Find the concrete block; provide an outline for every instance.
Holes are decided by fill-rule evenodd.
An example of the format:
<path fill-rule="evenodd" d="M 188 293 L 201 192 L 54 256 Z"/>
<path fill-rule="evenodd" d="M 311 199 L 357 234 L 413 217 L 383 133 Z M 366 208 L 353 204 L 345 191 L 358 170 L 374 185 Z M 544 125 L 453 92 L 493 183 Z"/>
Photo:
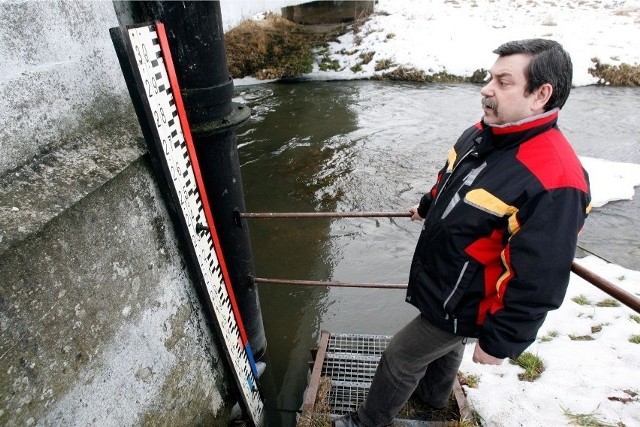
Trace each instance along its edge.
<path fill-rule="evenodd" d="M 282 8 L 282 16 L 296 23 L 312 25 L 321 24 L 328 24 L 349 22 L 366 17 L 373 13 L 375 1 L 367 1 L 360 0 L 356 1 L 314 1 L 297 5 Z"/>
<path fill-rule="evenodd" d="M 47 223 L 40 231 L 0 254 L 0 305 L 0 391 L 0 425 L 8 425 L 155 425 L 211 425 L 217 417 L 224 418 L 226 391 L 225 368 L 203 310 L 188 274 L 170 221 L 152 174 L 147 156 L 137 160 L 114 178 Z"/>

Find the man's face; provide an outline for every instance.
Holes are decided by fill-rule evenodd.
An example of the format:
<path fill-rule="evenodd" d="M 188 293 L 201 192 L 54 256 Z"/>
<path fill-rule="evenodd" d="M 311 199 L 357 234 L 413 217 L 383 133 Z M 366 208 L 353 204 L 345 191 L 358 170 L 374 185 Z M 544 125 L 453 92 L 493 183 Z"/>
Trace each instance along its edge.
<path fill-rule="evenodd" d="M 530 56 L 523 54 L 515 54 L 498 58 L 489 72 L 491 80 L 481 89 L 482 101 L 484 113 L 483 122 L 488 125 L 497 125 L 515 122 L 544 112 L 544 106 L 537 102 L 537 90 L 532 93 L 527 93 L 527 82 L 524 71 L 530 60 Z"/>

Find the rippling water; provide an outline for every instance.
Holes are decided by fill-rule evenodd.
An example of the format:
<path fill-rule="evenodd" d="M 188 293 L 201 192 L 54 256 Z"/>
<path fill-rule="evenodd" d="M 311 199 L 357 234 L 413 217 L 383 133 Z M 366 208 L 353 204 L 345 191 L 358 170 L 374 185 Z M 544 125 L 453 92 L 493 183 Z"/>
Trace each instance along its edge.
<path fill-rule="evenodd" d="M 248 212 L 337 211 L 407 211 L 430 187 L 450 147 L 464 129 L 481 117 L 478 85 L 433 85 L 366 81 L 260 85 L 237 88 L 237 93 L 253 110 L 254 114 L 237 132 L 247 208 Z M 315 346 L 321 329 L 338 332 L 391 334 L 417 314 L 414 308 L 404 302 L 404 291 L 349 289 L 303 288 L 284 285 L 261 285 L 260 295 L 268 344 L 267 355 L 268 368 L 262 379 L 270 425 L 293 425 L 306 385 L 309 350 Z M 250 230 L 258 277 L 393 283 L 406 283 L 409 265 L 421 226 L 405 218 L 383 219 L 305 219 L 251 220 Z M 558 122 L 579 155 L 640 164 L 640 90 L 602 87 L 575 88 Z M 593 212 L 580 238 L 580 245 L 618 264 L 640 270 L 640 196 L 631 201 L 613 202 Z"/>

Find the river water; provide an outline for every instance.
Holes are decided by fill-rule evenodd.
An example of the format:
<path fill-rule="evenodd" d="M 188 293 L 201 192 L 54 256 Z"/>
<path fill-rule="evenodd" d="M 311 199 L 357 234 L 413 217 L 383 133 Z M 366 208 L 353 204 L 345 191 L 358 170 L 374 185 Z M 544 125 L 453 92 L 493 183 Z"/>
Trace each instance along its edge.
<path fill-rule="evenodd" d="M 451 145 L 464 129 L 481 117 L 479 85 L 444 85 L 366 81 L 264 84 L 236 88 L 236 93 L 253 111 L 253 116 L 237 130 L 247 212 L 354 211 L 406 211 L 431 187 Z M 404 290 L 313 288 L 263 284 L 259 290 L 268 345 L 266 359 L 268 367 L 261 381 L 264 390 L 269 426 L 293 426 L 307 381 L 309 350 L 317 345 L 320 331 L 355 333 L 393 334 L 418 312 L 404 301 Z M 406 283 L 410 262 L 421 225 L 406 218 L 354 219 L 252 219 L 249 226 L 257 276 L 267 278 L 393 283 Z M 559 124 L 579 155 L 640 164 L 640 89 L 597 87 L 575 88 L 560 117 Z M 631 201 L 614 202 L 592 211 L 579 243 L 582 247 L 624 267 L 640 270 L 640 196 Z"/>

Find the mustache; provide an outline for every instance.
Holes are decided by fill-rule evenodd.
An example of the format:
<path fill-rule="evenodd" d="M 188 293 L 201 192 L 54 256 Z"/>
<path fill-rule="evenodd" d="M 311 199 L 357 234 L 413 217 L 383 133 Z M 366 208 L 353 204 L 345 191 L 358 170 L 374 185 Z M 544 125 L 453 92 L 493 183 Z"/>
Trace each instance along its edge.
<path fill-rule="evenodd" d="M 490 108 L 491 109 L 495 109 L 497 106 L 495 100 L 492 98 L 487 97 L 483 97 L 481 100 L 482 107 Z"/>

